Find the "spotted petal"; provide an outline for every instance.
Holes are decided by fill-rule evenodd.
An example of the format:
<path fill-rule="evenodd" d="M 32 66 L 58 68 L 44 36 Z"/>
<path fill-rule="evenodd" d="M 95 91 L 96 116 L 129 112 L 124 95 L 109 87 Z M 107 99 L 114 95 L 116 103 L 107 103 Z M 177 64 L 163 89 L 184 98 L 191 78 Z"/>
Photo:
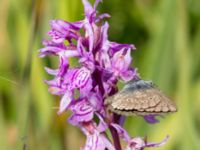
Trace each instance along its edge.
<path fill-rule="evenodd" d="M 115 150 L 115 149 L 108 139 L 102 134 L 101 134 L 97 132 L 97 133 L 90 135 L 87 137 L 86 143 L 83 149 L 84 150 L 107 150 L 105 149 L 110 150 Z"/>
<path fill-rule="evenodd" d="M 82 87 L 86 86 L 87 83 L 91 75 L 90 69 L 89 71 L 87 68 L 83 67 L 79 69 L 74 75 L 72 81 L 75 87 L 80 88 L 84 88 Z"/>
<path fill-rule="evenodd" d="M 93 119 L 94 114 L 94 110 L 93 108 L 87 100 L 88 99 L 84 98 L 80 100 L 79 100 L 73 104 L 72 105 L 70 108 L 73 112 L 72 116 L 69 119 L 70 123 L 76 125 L 80 123 L 81 122 L 87 122 Z"/>

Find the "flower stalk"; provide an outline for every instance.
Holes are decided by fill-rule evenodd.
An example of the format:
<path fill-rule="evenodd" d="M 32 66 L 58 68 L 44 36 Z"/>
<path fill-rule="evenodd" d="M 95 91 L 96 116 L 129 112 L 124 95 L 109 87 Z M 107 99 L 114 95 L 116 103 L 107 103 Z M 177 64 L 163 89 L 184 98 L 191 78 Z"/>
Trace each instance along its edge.
<path fill-rule="evenodd" d="M 114 141 L 114 145 L 116 150 L 122 150 L 120 142 L 119 136 L 115 128 L 111 126 L 109 126 L 109 129 L 112 135 L 113 141 Z"/>

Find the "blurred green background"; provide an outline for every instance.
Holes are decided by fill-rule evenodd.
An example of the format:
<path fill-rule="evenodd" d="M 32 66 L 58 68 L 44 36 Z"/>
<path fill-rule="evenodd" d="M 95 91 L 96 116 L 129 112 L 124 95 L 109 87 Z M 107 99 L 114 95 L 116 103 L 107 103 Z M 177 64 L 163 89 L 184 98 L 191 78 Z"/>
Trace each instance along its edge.
<path fill-rule="evenodd" d="M 167 115 L 159 124 L 153 125 L 149 125 L 141 118 L 132 117 L 127 119 L 125 126 L 132 136 L 148 136 L 148 141 L 161 141 L 165 136 L 169 134 L 171 138 L 166 145 L 157 149 L 168 150 L 200 150 L 200 44 L 200 0 L 104 0 L 104 3 L 98 7 L 100 12 L 107 12 L 111 14 L 109 36 L 112 41 L 116 41 L 122 43 L 134 43 L 138 50 L 133 52 L 134 61 L 133 65 L 137 67 L 141 76 L 145 79 L 152 80 L 168 95 L 176 101 L 179 110 L 178 113 Z M 44 59 L 38 58 L 38 49 L 42 47 L 41 40 L 47 37 L 46 33 L 50 28 L 48 23 L 50 19 L 64 19 L 70 21 L 75 21 L 83 18 L 83 7 L 80 0 L 2 0 L 0 2 L 0 150 L 30 149 L 45 150 L 78 150 L 84 142 L 85 138 L 80 131 L 67 123 L 66 119 L 69 114 L 65 114 L 57 116 L 56 111 L 59 104 L 59 98 L 51 95 L 48 92 L 47 85 L 43 84 L 43 79 L 51 79 L 44 71 L 44 66 L 55 66 L 57 60 L 46 58 Z"/>

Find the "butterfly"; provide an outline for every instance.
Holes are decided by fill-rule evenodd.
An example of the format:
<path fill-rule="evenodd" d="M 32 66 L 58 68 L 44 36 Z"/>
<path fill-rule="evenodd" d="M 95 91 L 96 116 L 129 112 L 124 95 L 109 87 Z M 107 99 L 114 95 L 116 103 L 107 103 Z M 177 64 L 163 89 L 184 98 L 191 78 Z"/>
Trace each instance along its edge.
<path fill-rule="evenodd" d="M 128 116 L 133 115 L 138 115 L 142 116 L 151 115 L 160 115 L 165 113 L 176 112 L 177 108 L 174 102 L 160 91 L 155 84 L 151 81 L 145 81 L 141 79 L 137 79 L 131 81 L 125 85 L 123 89 L 114 95 L 107 98 L 104 103 L 110 111 L 120 115 Z"/>

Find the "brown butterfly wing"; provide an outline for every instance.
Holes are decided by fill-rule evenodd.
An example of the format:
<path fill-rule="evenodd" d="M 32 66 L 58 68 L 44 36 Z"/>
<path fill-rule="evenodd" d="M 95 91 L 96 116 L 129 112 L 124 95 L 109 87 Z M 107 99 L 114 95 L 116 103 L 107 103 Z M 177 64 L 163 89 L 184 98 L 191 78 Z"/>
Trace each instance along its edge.
<path fill-rule="evenodd" d="M 118 114 L 126 115 L 126 116 L 135 114 L 136 115 L 158 114 L 160 114 L 170 112 L 174 112 L 177 110 L 175 104 L 158 89 L 156 88 L 149 88 L 147 89 L 142 89 L 134 91 L 122 91 L 115 95 L 110 98 L 109 98 L 108 102 L 111 104 L 108 106 L 110 110 Z"/>

